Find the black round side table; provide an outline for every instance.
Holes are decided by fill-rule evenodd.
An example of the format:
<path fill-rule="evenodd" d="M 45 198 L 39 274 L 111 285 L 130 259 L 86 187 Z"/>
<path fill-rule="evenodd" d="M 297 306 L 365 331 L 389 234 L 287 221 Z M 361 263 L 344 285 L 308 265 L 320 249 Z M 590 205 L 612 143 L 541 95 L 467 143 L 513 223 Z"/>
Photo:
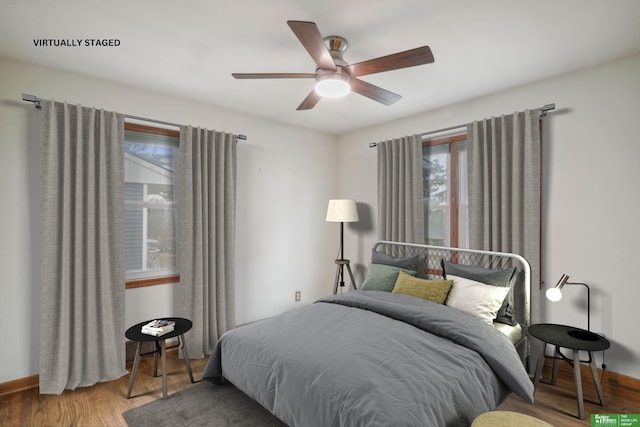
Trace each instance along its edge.
<path fill-rule="evenodd" d="M 184 318 L 163 318 L 159 320 L 166 320 L 175 322 L 174 330 L 163 335 L 157 336 L 145 334 L 141 332 L 143 326 L 152 321 L 152 320 L 141 322 L 129 328 L 125 333 L 127 339 L 137 342 L 137 346 L 132 373 L 126 398 L 129 398 L 134 384 L 141 355 L 141 347 L 143 342 L 155 342 L 154 359 L 154 377 L 157 376 L 158 360 L 158 353 L 160 353 L 162 361 L 162 376 L 163 398 L 167 397 L 167 384 L 166 349 L 165 340 L 170 338 L 177 337 L 182 346 L 183 355 L 188 374 L 192 383 L 194 382 L 187 348 L 183 334 L 190 330 L 192 326 L 192 322 Z"/>
<path fill-rule="evenodd" d="M 553 368 L 551 384 L 555 385 L 557 374 L 557 360 L 564 360 L 573 365 L 577 393 L 578 413 L 580 419 L 584 419 L 584 407 L 580 364 L 585 363 L 589 365 L 601 405 L 605 405 L 601 385 L 599 381 L 596 364 L 592 352 L 597 351 L 604 351 L 610 347 L 610 342 L 602 336 L 586 330 L 569 326 L 556 324 L 535 324 L 528 327 L 529 334 L 541 341 L 541 349 L 534 376 L 534 387 L 536 387 L 539 380 L 544 362 L 546 344 L 554 344 Z M 566 348 L 573 351 L 572 358 L 566 357 L 559 348 Z M 588 351 L 588 360 L 584 361 L 580 360 L 579 351 Z"/>

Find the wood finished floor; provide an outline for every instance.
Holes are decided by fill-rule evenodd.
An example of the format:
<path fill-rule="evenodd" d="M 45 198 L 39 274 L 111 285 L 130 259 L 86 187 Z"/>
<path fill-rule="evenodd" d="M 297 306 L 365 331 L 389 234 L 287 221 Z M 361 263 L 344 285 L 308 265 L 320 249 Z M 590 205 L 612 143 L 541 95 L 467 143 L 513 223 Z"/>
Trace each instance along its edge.
<path fill-rule="evenodd" d="M 559 371 L 556 385 L 550 385 L 551 373 L 551 367 L 548 363 L 543 370 L 541 380 L 536 391 L 534 405 L 529 404 L 517 396 L 513 394 L 496 409 L 500 410 L 511 411 L 523 413 L 540 419 L 558 427 L 591 426 L 590 418 L 591 414 L 640 414 L 640 391 L 621 387 L 613 382 L 607 380 L 606 372 L 602 383 L 605 405 L 600 406 L 594 383 L 590 375 L 583 374 L 582 379 L 584 398 L 584 408 L 585 418 L 581 420 L 577 418 L 578 410 L 576 397 L 576 391 L 572 368 L 568 364 L 560 363 L 564 365 Z"/>
<path fill-rule="evenodd" d="M 114 381 L 72 391 L 66 391 L 59 396 L 53 395 L 39 395 L 36 389 L 0 397 L 0 426 L 127 426 L 121 414 L 127 410 L 161 398 L 162 394 L 162 377 L 152 377 L 152 358 L 144 358 L 141 363 L 130 400 L 125 398 L 129 380 L 129 375 Z M 536 396 L 536 402 L 532 406 L 513 394 L 497 409 L 524 413 L 541 419 L 557 427 L 590 426 L 590 413 L 640 413 L 640 392 L 617 388 L 606 381 L 603 386 L 606 406 L 596 405 L 597 397 L 593 383 L 589 378 L 583 378 L 583 383 L 585 398 L 585 420 L 578 420 L 575 416 L 577 408 L 573 378 L 570 372 L 561 371 L 556 386 L 540 383 Z M 172 394 L 191 385 L 183 361 L 177 358 L 177 352 L 173 351 L 167 353 L 168 375 L 168 393 Z M 193 360 L 191 364 L 196 382 L 201 378 L 207 360 Z M 550 376 L 546 369 L 543 373 L 543 381 Z"/>

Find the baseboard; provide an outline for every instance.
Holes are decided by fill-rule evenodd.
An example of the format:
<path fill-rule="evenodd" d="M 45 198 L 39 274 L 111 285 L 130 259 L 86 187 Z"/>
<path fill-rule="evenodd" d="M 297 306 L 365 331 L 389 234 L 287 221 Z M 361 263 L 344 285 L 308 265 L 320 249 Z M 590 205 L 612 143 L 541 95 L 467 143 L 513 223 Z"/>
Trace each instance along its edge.
<path fill-rule="evenodd" d="M 0 396 L 11 394 L 36 388 L 39 386 L 39 375 L 35 375 L 10 381 L 4 383 L 0 383 Z M 640 392 L 640 379 L 610 371 L 606 371 L 604 381 L 612 387 L 630 390 L 636 392 Z M 135 354 L 136 343 L 128 340 L 127 345 L 127 363 L 131 363 Z M 573 369 L 568 363 L 560 363 L 558 367 L 559 371 L 568 375 L 573 375 Z M 581 365 L 581 373 L 583 377 L 591 377 L 590 368 L 585 365 Z M 544 369 L 552 370 L 552 361 L 550 357 L 545 359 Z M 598 368 L 598 373 L 601 379 L 603 374 L 602 369 Z M 170 352 L 177 347 L 166 349 Z M 128 359 L 131 350 L 131 360 Z M 154 350 L 152 345 L 150 351 Z"/>
<path fill-rule="evenodd" d="M 4 383 L 0 383 L 0 396 L 2 396 L 32 389 L 39 387 L 39 375 L 35 375 L 31 376 L 10 381 Z"/>
<path fill-rule="evenodd" d="M 125 344 L 125 349 L 126 353 L 125 356 L 125 360 L 128 367 L 133 363 L 137 346 L 137 342 L 128 340 Z M 141 350 L 141 354 L 153 353 L 155 346 L 155 342 L 142 342 Z"/>
<path fill-rule="evenodd" d="M 2 396 L 24 391 L 34 389 L 39 387 L 39 375 L 38 374 L 27 377 L 17 379 L 2 383 L 0 383 L 0 396 Z M 127 367 L 131 367 L 135 354 L 137 342 L 132 341 L 127 341 L 125 345 L 126 351 L 126 361 Z M 142 348 L 142 353 L 151 353 L 146 356 L 149 356 L 153 353 L 154 347 L 154 342 L 144 342 Z M 177 350 L 177 345 L 171 346 L 172 342 L 173 341 L 167 340 L 167 351 L 173 351 Z"/>
<path fill-rule="evenodd" d="M 611 371 L 605 370 L 604 377 L 604 384 L 608 384 L 611 387 L 629 390 L 636 392 L 640 392 L 640 379 L 628 376 Z M 558 371 L 567 375 L 573 376 L 573 367 L 567 363 L 560 361 L 559 360 Z M 582 378 L 591 378 L 591 372 L 589 366 L 585 364 L 580 364 Z M 550 371 L 552 370 L 553 362 L 553 358 L 545 358 L 544 369 Z M 600 379 L 603 380 L 603 370 L 598 367 L 598 374 Z"/>
<path fill-rule="evenodd" d="M 133 341 L 127 340 L 125 344 L 125 359 L 127 366 L 132 366 L 135 356 L 137 346 L 137 342 Z M 146 341 L 148 342 L 142 342 L 141 351 L 142 357 L 147 357 L 154 353 L 155 347 L 155 342 Z M 178 347 L 178 337 L 166 339 L 166 350 L 171 351 Z"/>

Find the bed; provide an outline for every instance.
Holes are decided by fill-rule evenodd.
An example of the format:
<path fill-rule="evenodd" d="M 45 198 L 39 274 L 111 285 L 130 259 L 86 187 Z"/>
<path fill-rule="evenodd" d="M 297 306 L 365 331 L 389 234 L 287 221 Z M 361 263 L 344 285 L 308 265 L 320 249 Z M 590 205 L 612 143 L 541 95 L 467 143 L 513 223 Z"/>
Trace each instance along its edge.
<path fill-rule="evenodd" d="M 253 324 L 231 330 L 221 337 L 208 361 L 203 378 L 213 382 L 229 381 L 290 426 L 468 426 L 480 414 L 494 409 L 512 392 L 533 403 L 533 385 L 525 368 L 528 357 L 527 335 L 530 281 L 529 265 L 519 255 L 380 241 L 375 244 L 367 275 L 361 289 L 320 299 L 314 303 Z M 474 313 L 475 307 L 465 311 L 465 306 L 484 292 L 497 293 L 504 298 L 488 296 L 495 318 L 489 319 Z M 426 289 L 435 296 L 414 295 Z M 477 306 L 486 305 L 483 299 Z"/>

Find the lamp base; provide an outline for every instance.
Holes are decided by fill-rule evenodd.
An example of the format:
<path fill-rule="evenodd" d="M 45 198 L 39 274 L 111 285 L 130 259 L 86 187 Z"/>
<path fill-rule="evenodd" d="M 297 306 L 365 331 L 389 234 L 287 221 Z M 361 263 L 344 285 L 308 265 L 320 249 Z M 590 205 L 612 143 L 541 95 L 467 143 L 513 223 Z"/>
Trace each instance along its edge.
<path fill-rule="evenodd" d="M 338 286 L 343 287 L 345 286 L 345 282 L 340 279 L 344 277 L 344 271 L 345 265 L 350 276 L 351 284 L 354 290 L 357 290 L 357 286 L 350 266 L 350 260 L 346 259 L 336 259 L 335 262 L 337 266 L 333 294 L 336 295 L 338 290 Z"/>

